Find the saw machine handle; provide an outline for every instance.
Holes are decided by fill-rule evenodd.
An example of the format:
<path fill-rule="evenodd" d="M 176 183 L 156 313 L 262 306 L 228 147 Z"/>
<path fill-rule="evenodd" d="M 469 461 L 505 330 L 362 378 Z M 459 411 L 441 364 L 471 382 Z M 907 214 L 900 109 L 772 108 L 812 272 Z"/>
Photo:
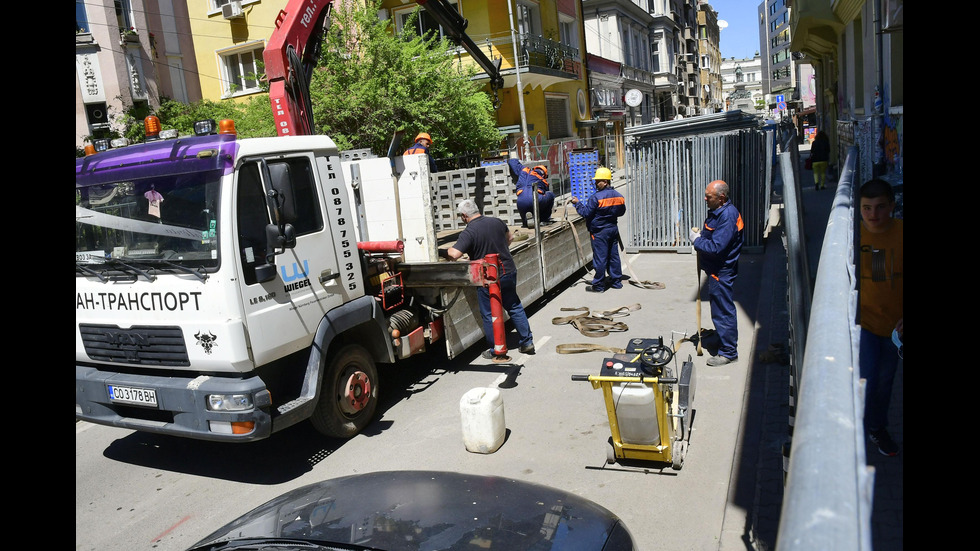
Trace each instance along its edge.
<path fill-rule="evenodd" d="M 659 368 L 668 364 L 673 358 L 673 352 L 671 348 L 665 345 L 661 338 L 661 344 L 649 346 L 643 349 L 639 357 L 641 363 L 645 366 L 653 368 Z"/>

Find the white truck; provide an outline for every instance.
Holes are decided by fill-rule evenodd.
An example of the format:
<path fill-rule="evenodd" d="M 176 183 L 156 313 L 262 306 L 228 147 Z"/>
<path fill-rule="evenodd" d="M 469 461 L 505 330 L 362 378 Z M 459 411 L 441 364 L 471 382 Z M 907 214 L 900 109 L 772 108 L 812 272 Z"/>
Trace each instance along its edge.
<path fill-rule="evenodd" d="M 423 155 L 394 156 L 395 140 L 388 157 L 342 154 L 329 137 L 313 135 L 306 85 L 320 37 L 327 23 L 330 1 L 290 0 L 280 15 L 264 56 L 279 137 L 238 139 L 231 121 L 202 126 L 198 136 L 163 139 L 154 130 L 160 121 L 147 124 L 147 142 L 76 159 L 76 419 L 137 430 L 219 441 L 252 441 L 307 419 L 326 436 L 345 438 L 358 434 L 371 420 L 377 407 L 379 384 L 377 363 L 391 364 L 424 351 L 442 339 L 449 359 L 484 339 L 475 288 L 492 283 L 493 273 L 484 262 L 440 262 L 439 247 L 448 248 L 459 230 L 453 209 L 459 198 L 474 198 L 487 214 L 517 221 L 513 188 L 505 165 L 430 175 Z M 585 222 L 576 216 L 511 247 L 518 269 L 518 291 L 526 304 L 536 300 L 592 260 Z M 488 61 L 464 34 L 466 23 L 442 0 L 418 0 L 486 69 L 495 90 L 502 83 L 497 62 Z"/>
<path fill-rule="evenodd" d="M 244 441 L 260 439 L 308 418 L 325 436 L 352 437 L 369 423 L 377 406 L 379 383 L 376 363 L 395 363 L 444 340 L 449 359 L 484 339 L 475 290 L 486 282 L 482 262 L 440 262 L 438 249 L 450 246 L 457 232 L 452 206 L 461 193 L 478 193 L 486 214 L 502 214 L 493 208 L 513 209 L 513 191 L 504 165 L 430 176 L 423 155 L 344 160 L 328 136 L 305 136 L 241 139 L 227 133 L 154 141 L 99 153 L 76 160 L 76 419 L 137 430 L 211 440 Z M 577 218 L 514 244 L 521 297 L 529 304 L 592 260 L 585 222 Z M 477 187 L 465 185 L 467 178 L 480 181 Z"/>

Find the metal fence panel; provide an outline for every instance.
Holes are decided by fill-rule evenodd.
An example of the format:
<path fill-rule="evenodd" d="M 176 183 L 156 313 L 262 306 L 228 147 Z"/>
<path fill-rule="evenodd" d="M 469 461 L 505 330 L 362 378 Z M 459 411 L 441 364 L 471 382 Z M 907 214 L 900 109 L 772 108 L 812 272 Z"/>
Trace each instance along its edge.
<path fill-rule="evenodd" d="M 628 188 L 631 200 L 627 249 L 632 251 L 687 250 L 691 246 L 687 229 L 700 225 L 708 213 L 703 197 L 704 187 L 713 180 L 725 180 L 731 188 L 731 200 L 741 213 L 745 223 L 744 246 L 748 251 L 762 251 L 764 230 L 769 222 L 772 132 L 759 129 L 739 129 L 731 131 L 656 139 L 635 139 L 626 146 Z"/>

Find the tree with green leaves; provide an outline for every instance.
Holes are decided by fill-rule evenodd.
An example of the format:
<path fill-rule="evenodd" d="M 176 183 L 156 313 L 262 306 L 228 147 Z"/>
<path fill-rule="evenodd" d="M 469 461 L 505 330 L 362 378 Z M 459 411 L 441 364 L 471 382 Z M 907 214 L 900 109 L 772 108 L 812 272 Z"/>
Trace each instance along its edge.
<path fill-rule="evenodd" d="M 385 154 L 392 136 L 397 129 L 404 129 L 409 141 L 419 132 L 428 132 L 435 141 L 429 152 L 435 157 L 447 157 L 497 148 L 500 140 L 491 100 L 480 84 L 472 79 L 477 70 L 472 65 L 462 66 L 451 42 L 432 35 L 418 36 L 415 25 L 406 24 L 402 32 L 394 32 L 391 19 L 381 20 L 377 15 L 381 4 L 376 0 L 369 0 L 362 6 L 343 2 L 331 15 L 332 25 L 325 37 L 320 60 L 311 80 L 311 90 L 315 128 L 334 139 L 340 149 L 369 148 L 377 154 Z"/>

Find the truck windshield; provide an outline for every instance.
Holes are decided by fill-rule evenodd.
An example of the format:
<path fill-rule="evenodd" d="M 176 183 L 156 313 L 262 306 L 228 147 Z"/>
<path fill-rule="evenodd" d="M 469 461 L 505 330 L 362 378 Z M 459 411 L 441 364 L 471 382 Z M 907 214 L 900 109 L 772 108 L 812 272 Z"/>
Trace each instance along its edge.
<path fill-rule="evenodd" d="M 199 269 L 217 268 L 219 259 L 217 230 L 220 170 L 214 170 L 170 175 L 76 187 L 76 264 L 112 264 L 101 268 L 125 270 L 111 260 L 125 260 L 127 265 L 148 266 L 170 266 Z"/>

